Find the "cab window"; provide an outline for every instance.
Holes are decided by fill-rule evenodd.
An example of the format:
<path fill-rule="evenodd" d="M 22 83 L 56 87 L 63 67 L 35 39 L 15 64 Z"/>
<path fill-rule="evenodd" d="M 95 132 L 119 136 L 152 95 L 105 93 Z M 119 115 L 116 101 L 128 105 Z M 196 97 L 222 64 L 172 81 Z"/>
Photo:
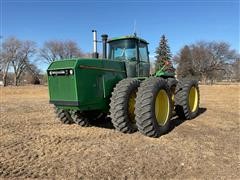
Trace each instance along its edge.
<path fill-rule="evenodd" d="M 140 42 L 139 45 L 139 55 L 140 61 L 145 62 L 149 62 L 148 52 L 147 45 L 147 44 Z"/>

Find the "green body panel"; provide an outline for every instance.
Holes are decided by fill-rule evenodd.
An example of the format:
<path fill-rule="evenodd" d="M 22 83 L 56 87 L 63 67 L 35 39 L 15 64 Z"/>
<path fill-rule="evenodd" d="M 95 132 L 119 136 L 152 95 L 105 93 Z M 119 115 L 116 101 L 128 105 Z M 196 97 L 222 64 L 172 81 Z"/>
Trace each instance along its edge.
<path fill-rule="evenodd" d="M 174 77 L 175 75 L 175 73 L 163 71 L 157 71 L 155 75 L 155 77 Z"/>
<path fill-rule="evenodd" d="M 62 100 L 62 101 L 66 100 L 70 101 L 74 101 L 77 99 L 76 86 L 76 80 L 75 76 L 48 76 L 48 81 L 49 91 L 50 101 L 53 100 Z M 74 69 L 76 65 L 77 60 L 66 60 L 64 61 L 56 61 L 50 64 L 48 71 L 53 70 L 72 69 Z"/>
<path fill-rule="evenodd" d="M 48 76 L 48 80 L 50 99 L 53 103 L 53 105 L 55 101 L 70 101 L 79 104 L 77 105 L 54 104 L 58 107 L 65 109 L 75 109 L 83 111 L 90 110 L 95 110 L 108 111 L 111 93 L 112 93 L 113 89 L 117 82 L 126 77 L 125 66 L 124 62 L 120 61 L 114 61 L 98 59 L 82 59 L 56 61 L 51 64 L 48 69 L 48 73 L 53 70 L 60 69 L 65 69 L 69 68 L 74 70 L 74 75 L 54 76 Z"/>
<path fill-rule="evenodd" d="M 165 78 L 169 77 L 173 77 L 174 79 L 175 75 L 175 72 L 168 69 L 166 65 L 163 66 L 163 67 L 156 72 L 154 76 L 157 77 L 167 77 Z"/>
<path fill-rule="evenodd" d="M 60 61 L 55 61 L 50 64 L 48 68 L 48 70 L 62 69 L 63 67 L 67 69 L 68 68 L 74 68 L 76 63 L 76 60 L 78 59 L 68 59 Z"/>

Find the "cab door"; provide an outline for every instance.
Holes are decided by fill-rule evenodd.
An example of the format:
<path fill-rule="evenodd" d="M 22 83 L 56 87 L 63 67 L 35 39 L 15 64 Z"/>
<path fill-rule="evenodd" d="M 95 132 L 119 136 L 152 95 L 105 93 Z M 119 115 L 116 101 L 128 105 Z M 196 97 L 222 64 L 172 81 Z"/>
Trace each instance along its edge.
<path fill-rule="evenodd" d="M 138 58 L 139 76 L 142 77 L 148 77 L 150 73 L 150 69 L 149 54 L 147 44 L 140 41 L 138 43 Z"/>

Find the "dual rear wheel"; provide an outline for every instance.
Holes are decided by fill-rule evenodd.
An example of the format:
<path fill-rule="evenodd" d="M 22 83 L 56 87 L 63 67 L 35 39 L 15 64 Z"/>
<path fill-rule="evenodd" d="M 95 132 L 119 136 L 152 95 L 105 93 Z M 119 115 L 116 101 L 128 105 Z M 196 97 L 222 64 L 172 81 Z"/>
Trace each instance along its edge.
<path fill-rule="evenodd" d="M 192 80 L 184 79 L 180 81 L 179 80 L 178 84 L 176 88 L 175 105 L 175 109 L 176 113 L 181 119 L 185 119 L 189 120 L 195 118 L 198 114 L 200 98 L 200 94 L 199 90 L 198 83 L 196 80 Z"/>
<path fill-rule="evenodd" d="M 125 79 L 119 82 L 114 89 L 111 100 L 110 109 L 110 115 L 113 124 L 116 129 L 124 133 L 132 133 L 138 129 L 142 134 L 151 137 L 158 137 L 164 134 L 169 130 L 170 120 L 172 116 L 172 112 L 175 111 L 178 116 L 185 119 L 191 119 L 197 116 L 199 105 L 199 91 L 197 81 L 191 80 L 183 80 L 178 82 L 174 79 L 167 79 L 151 77 L 140 83 L 139 80 L 132 78 Z"/>

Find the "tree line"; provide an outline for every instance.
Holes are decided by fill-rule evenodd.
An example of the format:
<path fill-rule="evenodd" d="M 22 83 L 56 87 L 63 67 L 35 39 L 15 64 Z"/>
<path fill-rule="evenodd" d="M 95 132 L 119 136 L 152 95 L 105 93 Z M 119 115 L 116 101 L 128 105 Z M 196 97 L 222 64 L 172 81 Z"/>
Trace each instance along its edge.
<path fill-rule="evenodd" d="M 159 46 L 156 48 L 155 55 L 155 61 L 153 69 L 153 73 L 166 66 L 166 70 L 175 71 L 178 78 L 195 78 L 205 83 L 209 81 L 233 80 L 240 81 L 240 75 L 239 71 L 240 65 L 240 56 L 235 50 L 231 49 L 229 44 L 225 42 L 204 42 L 204 41 L 184 46 L 175 56 L 172 56 L 168 42 L 168 40 L 165 35 L 162 35 L 159 42 Z M 6 86 L 10 75 L 13 76 L 13 84 L 17 86 L 20 84 L 23 79 L 30 76 L 32 84 L 39 84 L 41 75 L 40 70 L 37 64 L 43 62 L 48 64 L 56 60 L 76 58 L 79 57 L 91 57 L 91 53 L 83 53 L 75 41 L 69 40 L 65 41 L 53 40 L 46 41 L 41 48 L 38 48 L 35 42 L 28 40 L 21 40 L 15 37 L 8 37 L 2 43 L 0 49 L 0 79 L 5 87 Z"/>
<path fill-rule="evenodd" d="M 84 54 L 80 49 L 75 41 L 69 40 L 68 41 L 52 40 L 46 41 L 42 48 L 37 48 L 36 43 L 32 41 L 26 40 L 21 40 L 15 37 L 10 37 L 5 39 L 1 45 L 0 52 L 0 74 L 2 81 L 2 85 L 6 86 L 8 82 L 8 78 L 9 74 L 13 75 L 13 84 L 17 86 L 24 75 L 29 74 L 32 78 L 33 83 L 36 84 L 40 83 L 40 71 L 37 65 L 40 61 L 41 64 L 42 62 L 50 64 L 53 61 L 63 59 L 69 59 L 79 57 L 85 57 L 90 55 Z"/>
<path fill-rule="evenodd" d="M 194 78 L 200 81 L 204 84 L 210 82 L 226 80 L 231 81 L 240 81 L 240 75 L 239 71 L 240 67 L 240 56 L 235 50 L 231 49 L 229 44 L 225 42 L 209 42 L 203 41 L 188 45 L 185 45 L 176 55 L 172 57 L 168 43 L 167 39 L 164 34 L 160 40 L 159 46 L 157 47 L 156 52 L 155 71 L 156 71 L 165 64 L 167 64 L 169 68 L 167 69 L 175 69 L 177 78 Z M 176 69 L 172 66 L 175 65 Z"/>

